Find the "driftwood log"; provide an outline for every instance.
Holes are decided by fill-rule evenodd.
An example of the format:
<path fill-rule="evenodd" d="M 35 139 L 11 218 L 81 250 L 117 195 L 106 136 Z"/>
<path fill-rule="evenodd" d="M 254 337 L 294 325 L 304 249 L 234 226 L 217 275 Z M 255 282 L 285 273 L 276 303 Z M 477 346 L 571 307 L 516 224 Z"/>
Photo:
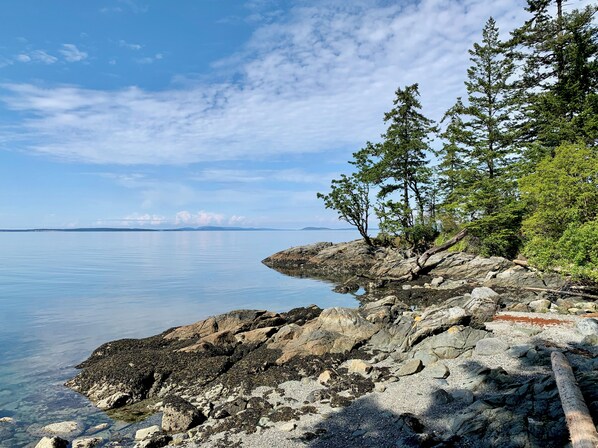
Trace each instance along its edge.
<path fill-rule="evenodd" d="M 587 298 L 595 300 L 598 300 L 598 295 L 594 295 L 585 293 L 569 291 L 550 289 L 545 288 L 529 287 L 524 287 L 523 289 L 531 291 L 543 292 L 547 292 L 557 294 L 567 295 L 580 297 Z"/>
<path fill-rule="evenodd" d="M 598 448 L 598 434 L 583 397 L 575 379 L 572 369 L 567 359 L 562 353 L 556 351 L 551 354 L 552 367 L 554 374 L 571 439 L 572 448 Z"/>
<path fill-rule="evenodd" d="M 468 231 L 467 229 L 463 229 L 453 237 L 442 244 L 431 248 L 427 250 L 415 260 L 415 265 L 411 268 L 409 273 L 398 279 L 400 281 L 408 281 L 417 278 L 422 271 L 427 268 L 426 263 L 430 257 L 437 253 L 448 249 L 463 239 L 467 235 Z"/>

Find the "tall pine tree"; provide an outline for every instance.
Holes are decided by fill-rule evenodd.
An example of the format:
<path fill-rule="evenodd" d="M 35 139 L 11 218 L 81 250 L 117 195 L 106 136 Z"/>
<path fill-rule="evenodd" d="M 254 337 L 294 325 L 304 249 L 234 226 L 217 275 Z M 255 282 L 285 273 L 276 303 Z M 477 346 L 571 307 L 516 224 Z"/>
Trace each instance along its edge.
<path fill-rule="evenodd" d="M 383 141 L 375 145 L 368 145 L 365 150 L 355 155 L 359 157 L 370 157 L 373 163 L 365 175 L 380 187 L 377 213 L 381 221 L 381 230 L 388 234 L 404 236 L 412 245 L 416 245 L 423 238 L 421 228 L 430 222 L 430 200 L 432 172 L 428 165 L 428 157 L 431 152 L 430 143 L 431 136 L 436 130 L 434 122 L 421 113 L 418 85 L 414 84 L 396 90 L 392 110 L 385 114 L 384 120 L 388 125 L 387 131 L 382 135 Z"/>
<path fill-rule="evenodd" d="M 527 168 L 530 172 L 544 156 L 554 156 L 554 151 L 561 143 L 581 141 L 589 145 L 597 144 L 598 137 L 598 32 L 594 19 L 598 6 L 588 6 L 583 10 L 563 11 L 563 0 L 528 0 L 527 10 L 531 17 L 523 26 L 515 30 L 509 43 L 512 53 L 520 67 L 518 84 L 520 103 L 519 138 L 526 150 Z M 551 10 L 556 10 L 556 15 L 551 15 Z"/>
<path fill-rule="evenodd" d="M 451 173 L 452 193 L 447 195 L 444 208 L 457 214 L 457 218 L 465 222 L 480 243 L 480 251 L 487 255 L 513 256 L 519 247 L 518 230 L 521 218 L 521 207 L 517 206 L 515 190 L 515 162 L 516 154 L 512 124 L 516 99 L 512 85 L 514 65 L 499 37 L 499 31 L 494 19 L 490 18 L 483 29 L 481 43 L 476 43 L 469 53 L 472 64 L 467 71 L 468 78 L 465 82 L 467 92 L 466 105 L 458 104 L 446 113 L 450 121 L 443 135 L 445 142 L 441 166 L 450 165 L 456 148 L 463 154 L 462 167 Z"/>

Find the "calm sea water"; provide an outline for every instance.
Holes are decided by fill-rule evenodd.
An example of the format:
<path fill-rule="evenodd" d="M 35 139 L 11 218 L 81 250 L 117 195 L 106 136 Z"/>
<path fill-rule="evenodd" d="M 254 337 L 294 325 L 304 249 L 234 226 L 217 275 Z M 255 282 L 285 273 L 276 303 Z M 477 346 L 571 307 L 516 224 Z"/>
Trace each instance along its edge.
<path fill-rule="evenodd" d="M 355 305 L 352 297 L 333 293 L 330 284 L 314 280 L 286 277 L 262 265 L 261 260 L 272 253 L 292 246 L 320 241 L 344 241 L 357 238 L 357 234 L 350 231 L 266 231 L 258 232 L 88 233 L 0 233 L 0 417 L 11 416 L 18 424 L 0 426 L 0 447 L 33 446 L 40 438 L 36 431 L 41 425 L 72 419 L 81 421 L 88 425 L 107 422 L 117 429 L 119 424 L 111 421 L 82 397 L 64 387 L 63 383 L 77 373 L 73 366 L 85 359 L 94 348 L 107 341 L 121 338 L 150 336 L 171 327 L 191 323 L 211 315 L 241 308 L 281 311 L 314 303 L 322 307 Z"/>

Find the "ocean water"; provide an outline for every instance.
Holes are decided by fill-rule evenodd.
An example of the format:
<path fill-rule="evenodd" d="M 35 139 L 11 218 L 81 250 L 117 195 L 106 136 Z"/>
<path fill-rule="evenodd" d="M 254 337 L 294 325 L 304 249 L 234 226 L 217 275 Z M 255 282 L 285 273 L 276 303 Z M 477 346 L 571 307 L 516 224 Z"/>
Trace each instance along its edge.
<path fill-rule="evenodd" d="M 287 277 L 262 265 L 260 260 L 275 252 L 292 246 L 321 241 L 339 242 L 358 238 L 357 232 L 348 231 L 215 231 L 203 232 L 0 233 L 0 417 L 12 417 L 17 424 L 0 424 L 0 447 L 32 447 L 40 438 L 39 428 L 45 424 L 67 420 L 79 420 L 87 426 L 105 422 L 111 424 L 111 431 L 125 430 L 126 424 L 113 421 L 82 397 L 62 385 L 77 373 L 74 366 L 85 359 L 97 346 L 113 339 L 147 337 L 172 327 L 191 323 L 211 315 L 242 308 L 281 311 L 314 303 L 322 307 L 355 305 L 353 296 L 333 293 L 331 284 L 316 280 Z"/>

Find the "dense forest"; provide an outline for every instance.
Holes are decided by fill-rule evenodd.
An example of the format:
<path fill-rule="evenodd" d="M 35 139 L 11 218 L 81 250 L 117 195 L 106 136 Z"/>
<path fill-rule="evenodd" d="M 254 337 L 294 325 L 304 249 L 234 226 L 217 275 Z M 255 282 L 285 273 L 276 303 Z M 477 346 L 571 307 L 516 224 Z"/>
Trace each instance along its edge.
<path fill-rule="evenodd" d="M 596 5 L 564 12 L 562 0 L 527 0 L 528 20 L 503 39 L 495 21 L 490 17 L 483 27 L 481 40 L 469 50 L 470 62 L 465 83 L 466 96 L 457 99 L 438 124 L 426 116 L 420 104 L 418 83 L 396 89 L 392 109 L 384 115 L 386 131 L 378 142 L 369 142 L 353 154 L 351 173 L 333 180 L 328 194 L 318 194 L 328 208 L 336 210 L 340 218 L 355 226 L 368 244 L 392 244 L 418 252 L 443 242 L 458 233 L 466 236 L 456 248 L 487 256 L 526 257 L 531 265 L 543 269 L 556 269 L 568 274 L 598 280 L 598 28 L 595 23 Z M 368 232 L 368 223 L 374 215 L 378 219 L 380 234 L 373 238 Z"/>

